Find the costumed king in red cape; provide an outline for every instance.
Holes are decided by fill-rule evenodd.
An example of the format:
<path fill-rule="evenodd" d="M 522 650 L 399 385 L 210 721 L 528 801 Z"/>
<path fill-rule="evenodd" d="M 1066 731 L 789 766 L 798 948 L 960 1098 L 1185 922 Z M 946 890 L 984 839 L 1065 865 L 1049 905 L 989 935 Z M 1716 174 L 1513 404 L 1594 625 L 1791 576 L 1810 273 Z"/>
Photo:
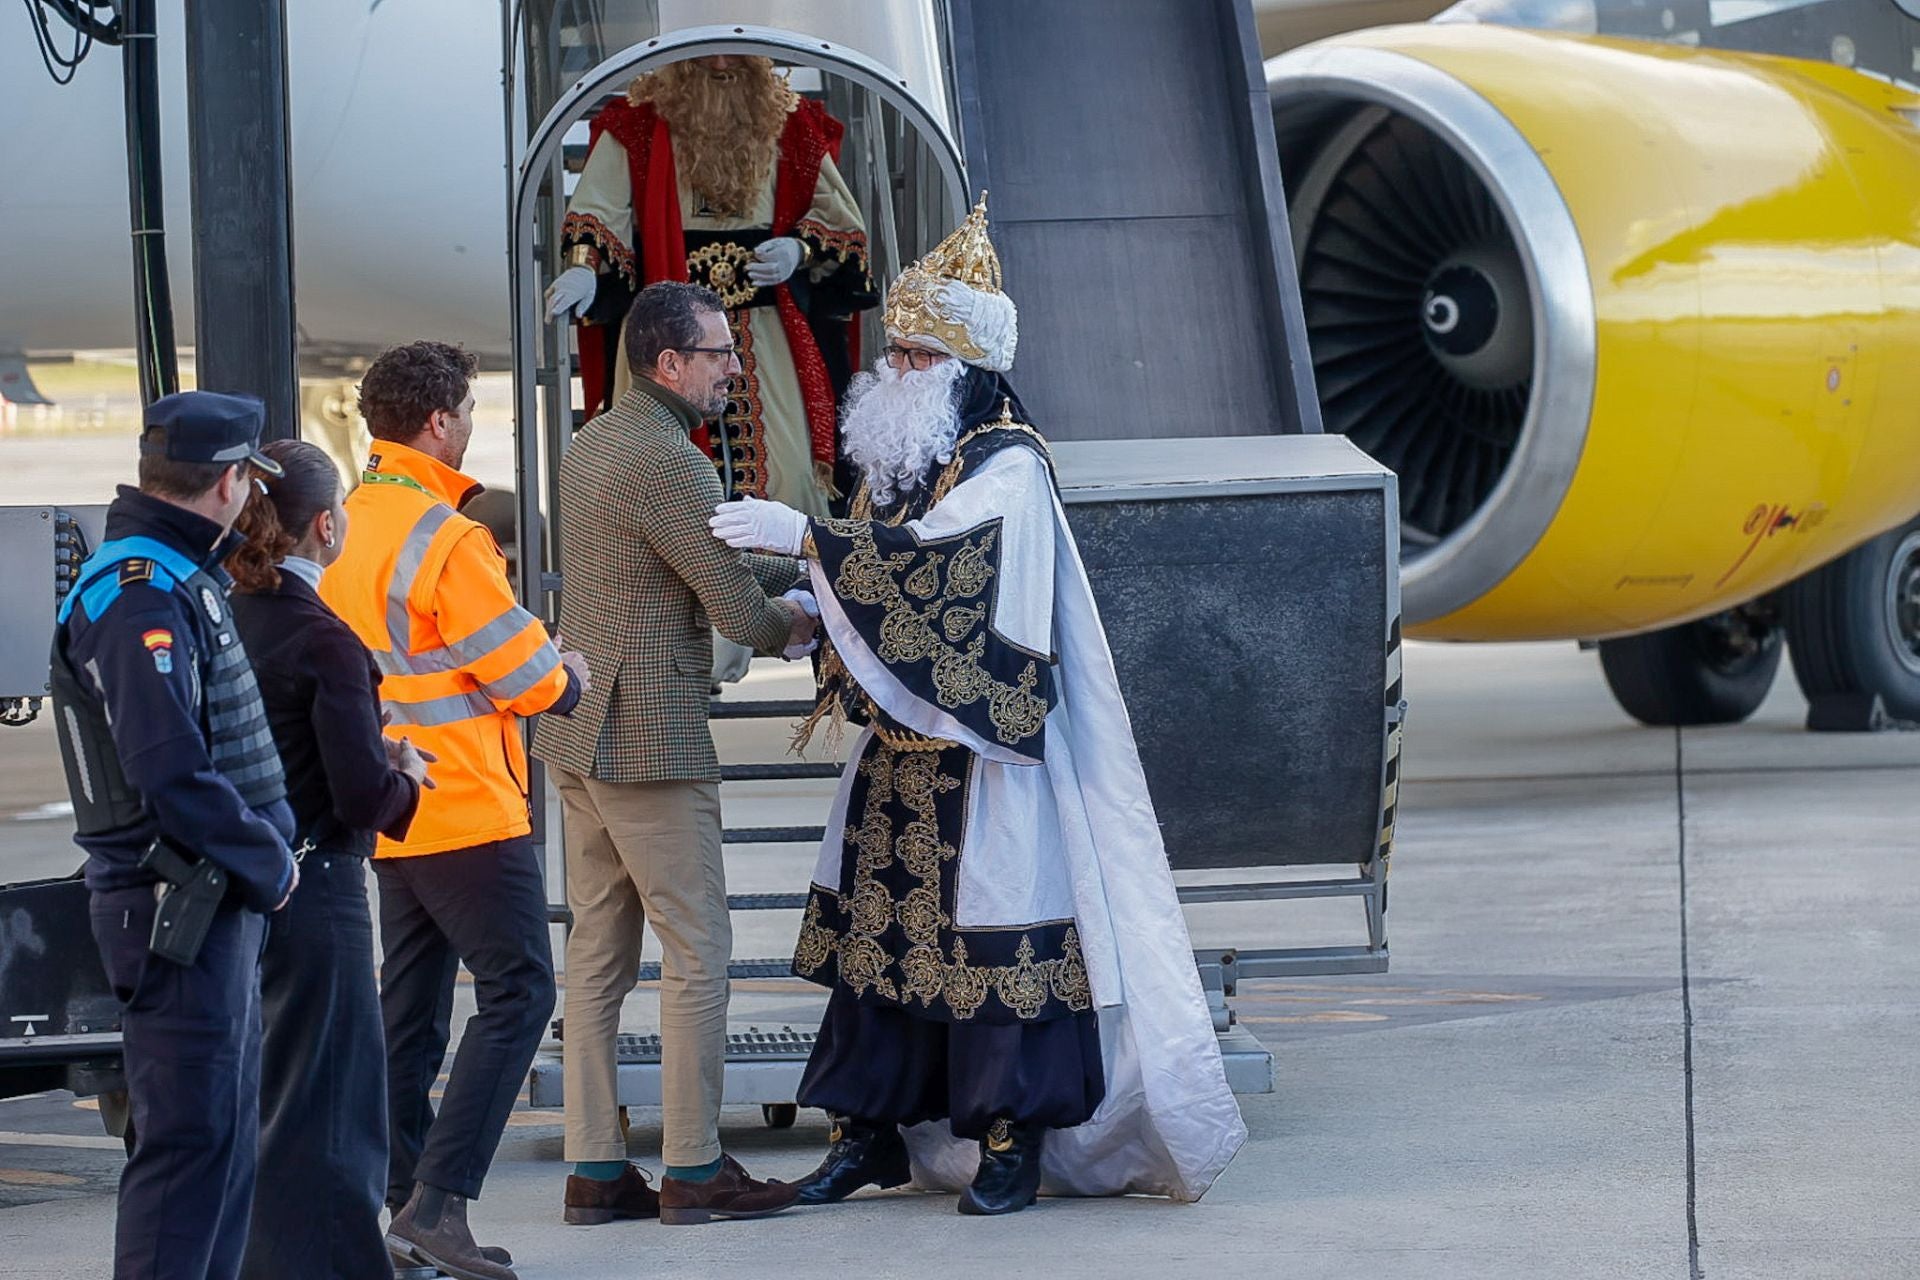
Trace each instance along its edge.
<path fill-rule="evenodd" d="M 568 266 L 547 291 L 548 315 L 574 311 L 588 417 L 606 408 L 631 381 L 619 335 L 636 290 L 658 280 L 692 280 L 722 295 L 742 367 L 717 427 L 725 433 L 732 494 L 774 498 L 808 514 L 827 515 L 836 458 L 836 404 L 849 378 L 849 321 L 855 312 L 875 305 L 863 218 L 835 162 L 845 128 L 818 103 L 796 95 L 766 57 L 719 55 L 676 62 L 640 77 L 592 120 L 590 152 L 562 226 Z M 702 442 L 719 459 L 718 441 Z"/>

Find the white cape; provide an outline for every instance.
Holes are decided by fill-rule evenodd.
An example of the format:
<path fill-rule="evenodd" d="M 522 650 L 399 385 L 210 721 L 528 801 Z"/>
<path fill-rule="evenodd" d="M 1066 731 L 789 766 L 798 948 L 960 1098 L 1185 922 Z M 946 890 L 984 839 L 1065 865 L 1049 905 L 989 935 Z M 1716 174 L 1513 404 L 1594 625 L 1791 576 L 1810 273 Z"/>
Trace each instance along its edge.
<path fill-rule="evenodd" d="M 915 731 L 963 743 L 981 755 L 961 859 L 956 924 L 963 927 L 1021 923 L 1073 915 L 1101 1028 L 1106 1097 L 1088 1123 L 1047 1135 L 1042 1191 L 1062 1195 L 1153 1194 L 1198 1201 L 1236 1153 L 1247 1134 L 1228 1082 L 1110 652 L 1085 572 L 1044 463 L 1029 448 L 1004 448 L 907 529 L 922 538 L 950 537 L 996 519 L 1003 523 L 992 626 L 1003 638 L 1033 652 L 1055 654 L 1057 703 L 1046 719 L 1044 765 L 1038 766 L 971 731 L 944 710 L 911 694 L 883 665 L 850 624 L 818 562 L 810 562 L 825 627 L 853 677 L 890 716 Z M 918 1185 L 955 1191 L 971 1182 L 978 1163 L 978 1144 L 956 1140 L 942 1121 L 907 1130 Z M 814 879 L 825 887 L 839 883 L 850 766 L 832 812 Z"/>

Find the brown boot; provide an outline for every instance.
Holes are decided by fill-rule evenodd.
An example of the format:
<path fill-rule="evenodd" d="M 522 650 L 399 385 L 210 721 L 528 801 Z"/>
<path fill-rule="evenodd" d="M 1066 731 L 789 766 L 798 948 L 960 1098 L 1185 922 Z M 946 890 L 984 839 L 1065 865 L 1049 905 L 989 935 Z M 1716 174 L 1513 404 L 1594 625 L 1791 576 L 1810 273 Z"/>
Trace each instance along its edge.
<path fill-rule="evenodd" d="M 798 1198 L 798 1187 L 777 1181 L 759 1181 L 752 1179 L 732 1157 L 726 1156 L 719 1174 L 706 1182 L 690 1182 L 670 1177 L 663 1178 L 659 1195 L 659 1220 L 666 1225 L 706 1224 L 714 1218 L 755 1218 L 769 1216 L 790 1207 Z"/>
<path fill-rule="evenodd" d="M 436 1267 L 456 1280 L 519 1280 L 514 1270 L 488 1259 L 473 1240 L 466 1220 L 467 1198 L 446 1192 L 438 1221 L 428 1228 L 419 1221 L 419 1209 L 424 1187 L 417 1184 L 410 1199 L 394 1216 L 387 1230 L 387 1245 L 396 1258 L 409 1255 L 413 1260 Z"/>
<path fill-rule="evenodd" d="M 646 1175 L 632 1164 L 628 1162 L 617 1179 L 610 1181 L 599 1180 L 573 1175 L 566 1177 L 563 1221 L 573 1225 L 599 1225 L 622 1219 L 648 1219 L 660 1216 L 661 1196 L 649 1185 Z"/>

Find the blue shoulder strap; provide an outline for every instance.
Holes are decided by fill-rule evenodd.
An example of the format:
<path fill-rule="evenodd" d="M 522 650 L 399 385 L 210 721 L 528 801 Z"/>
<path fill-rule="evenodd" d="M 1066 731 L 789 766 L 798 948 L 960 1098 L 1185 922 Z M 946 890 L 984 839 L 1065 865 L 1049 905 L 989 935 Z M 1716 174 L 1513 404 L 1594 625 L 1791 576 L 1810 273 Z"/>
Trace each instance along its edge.
<path fill-rule="evenodd" d="M 151 537 L 133 536 L 102 543 L 82 565 L 75 585 L 61 603 L 56 620 L 64 626 L 77 602 L 85 603 L 89 619 L 98 619 L 120 594 L 121 582 L 113 570 L 129 560 L 146 559 L 154 563 L 155 571 L 149 582 L 158 589 L 170 591 L 176 582 L 183 582 L 200 570 L 200 566 L 184 553 Z"/>

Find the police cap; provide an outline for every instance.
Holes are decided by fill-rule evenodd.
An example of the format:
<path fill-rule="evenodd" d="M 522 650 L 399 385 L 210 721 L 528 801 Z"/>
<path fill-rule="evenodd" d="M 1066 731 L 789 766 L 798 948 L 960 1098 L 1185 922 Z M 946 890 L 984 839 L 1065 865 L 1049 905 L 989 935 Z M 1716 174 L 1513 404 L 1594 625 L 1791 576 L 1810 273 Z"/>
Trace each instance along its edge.
<path fill-rule="evenodd" d="M 203 463 L 248 463 L 270 476 L 281 476 L 282 466 L 258 451 L 265 418 L 264 403 L 255 397 L 189 390 L 162 397 L 146 409 L 141 446 L 143 454 L 161 454 L 170 460 Z"/>

